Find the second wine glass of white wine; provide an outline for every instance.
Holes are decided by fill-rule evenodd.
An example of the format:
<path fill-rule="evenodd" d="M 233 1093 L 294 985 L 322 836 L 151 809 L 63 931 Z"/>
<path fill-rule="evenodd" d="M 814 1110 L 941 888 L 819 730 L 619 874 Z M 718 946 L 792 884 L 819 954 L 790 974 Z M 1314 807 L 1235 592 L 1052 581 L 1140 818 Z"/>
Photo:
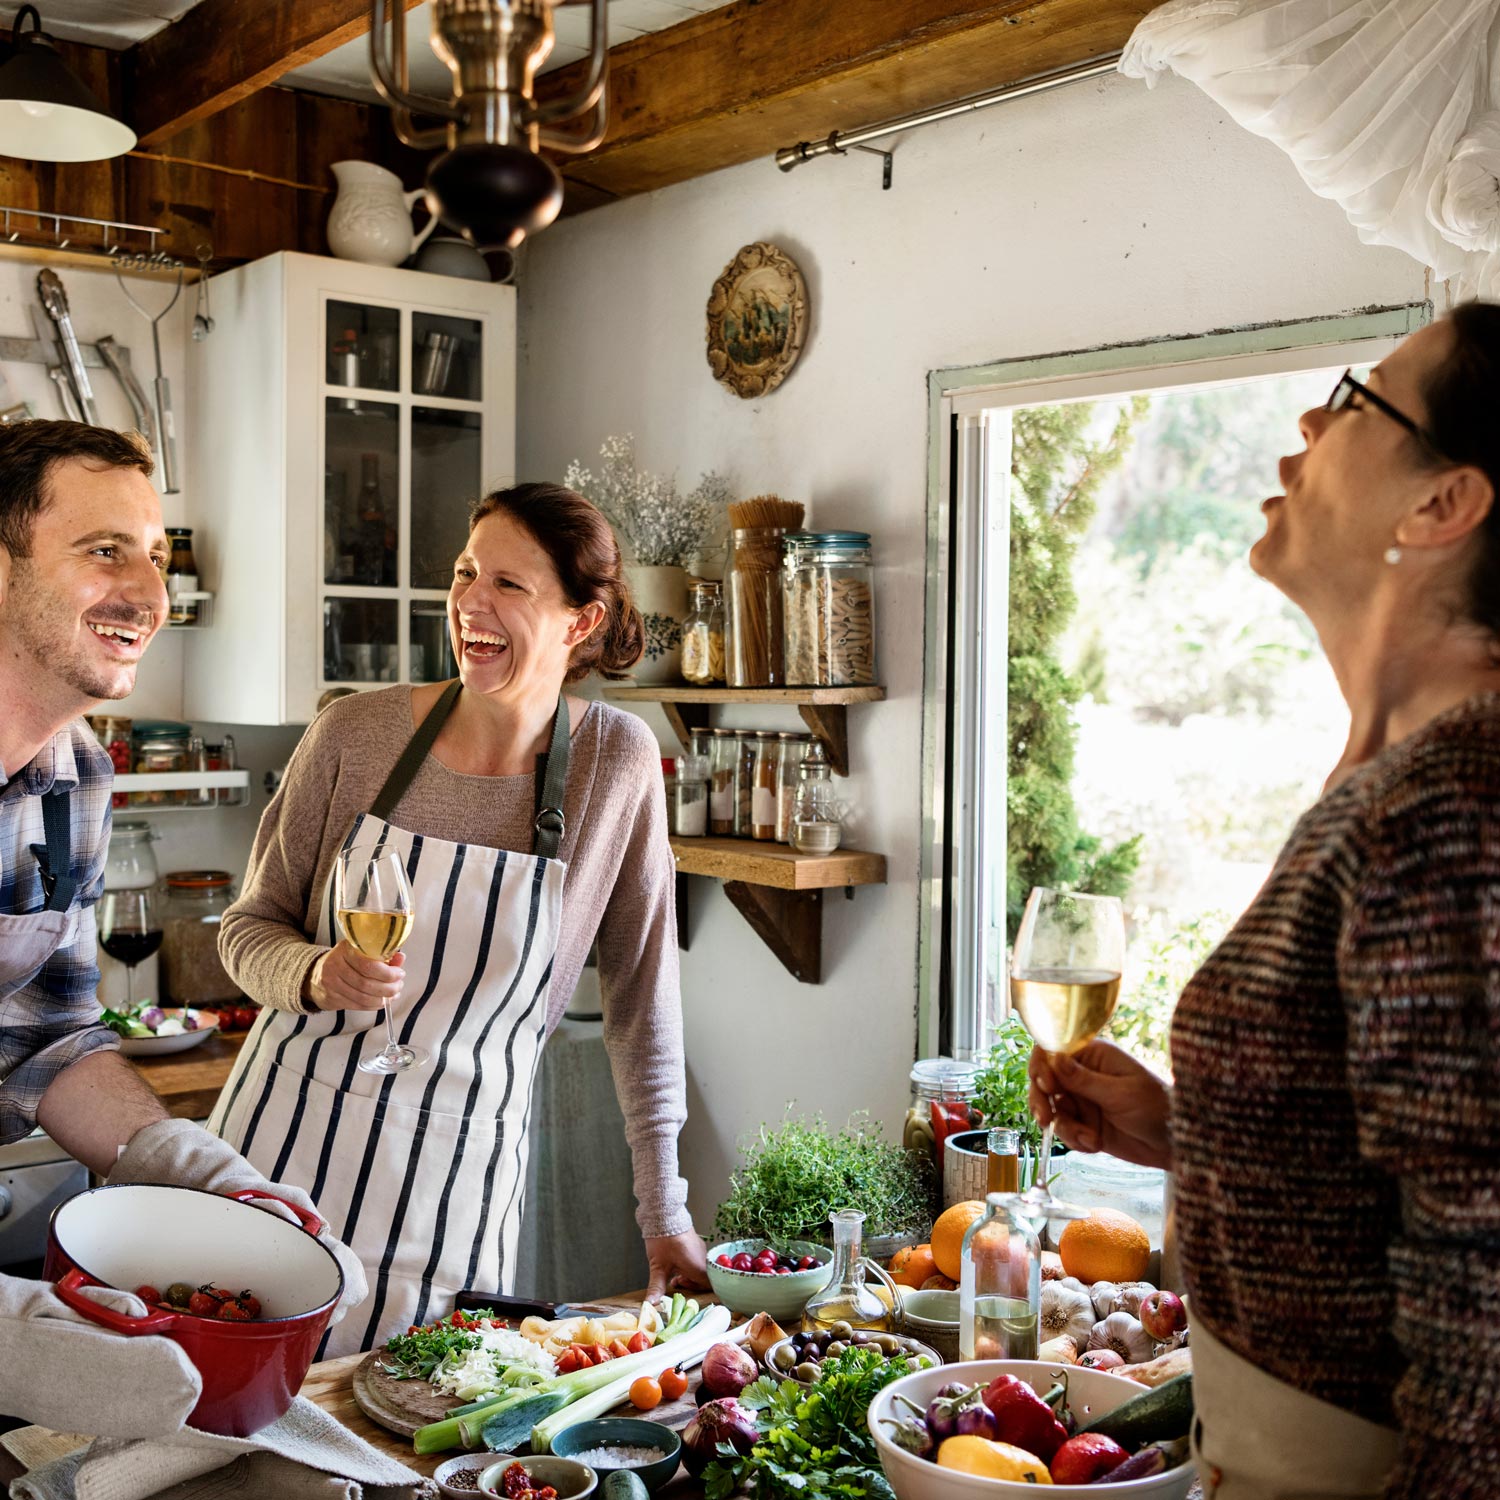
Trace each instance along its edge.
<path fill-rule="evenodd" d="M 341 852 L 336 867 L 336 911 L 345 940 L 364 957 L 387 963 L 409 938 L 414 922 L 413 897 L 403 858 L 397 850 L 379 845 L 356 845 Z M 359 1063 L 361 1070 L 381 1074 L 397 1073 L 422 1066 L 428 1059 L 427 1051 L 398 1042 L 390 1005 L 383 1009 L 387 1045 L 375 1056 Z"/>
<path fill-rule="evenodd" d="M 1012 1002 L 1036 1044 L 1048 1054 L 1073 1054 L 1094 1038 L 1110 1020 L 1118 998 L 1125 953 L 1124 909 L 1119 899 L 1036 888 L 1030 893 L 1013 949 L 1010 985 Z M 1044 1130 L 1035 1179 L 1024 1198 L 1048 1218 L 1080 1217 L 1079 1211 L 1054 1199 L 1048 1186 L 1053 1129 L 1050 1123 Z"/>

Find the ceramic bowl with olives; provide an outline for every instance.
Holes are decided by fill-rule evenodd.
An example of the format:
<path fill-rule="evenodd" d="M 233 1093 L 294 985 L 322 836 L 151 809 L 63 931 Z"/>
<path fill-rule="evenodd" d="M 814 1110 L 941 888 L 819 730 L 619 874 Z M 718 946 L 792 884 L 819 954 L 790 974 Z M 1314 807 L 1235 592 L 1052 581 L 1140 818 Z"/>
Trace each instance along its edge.
<path fill-rule="evenodd" d="M 869 1347 L 877 1349 L 885 1359 L 905 1357 L 914 1371 L 944 1364 L 942 1357 L 931 1347 L 904 1335 L 854 1328 L 846 1322 L 839 1322 L 826 1329 L 798 1333 L 776 1343 L 767 1350 L 763 1362 L 767 1372 L 776 1377 L 813 1385 L 820 1378 L 823 1361 L 836 1357 L 849 1347 Z"/>

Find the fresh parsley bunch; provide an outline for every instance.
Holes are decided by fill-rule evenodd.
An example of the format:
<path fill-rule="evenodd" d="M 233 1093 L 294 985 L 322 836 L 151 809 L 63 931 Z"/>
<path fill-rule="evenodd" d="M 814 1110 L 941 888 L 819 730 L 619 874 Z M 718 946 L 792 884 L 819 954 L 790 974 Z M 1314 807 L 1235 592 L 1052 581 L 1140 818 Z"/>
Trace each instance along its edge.
<path fill-rule="evenodd" d="M 888 1360 L 872 1347 L 852 1346 L 834 1359 L 825 1361 L 818 1382 L 810 1388 L 790 1379 L 779 1381 L 764 1377 L 742 1391 L 738 1401 L 754 1412 L 761 1437 L 748 1456 L 713 1461 L 704 1472 L 707 1500 L 724 1500 L 740 1489 L 753 1489 L 758 1500 L 894 1500 L 894 1493 L 881 1469 L 877 1451 L 866 1424 L 869 1405 L 879 1390 L 912 1370 L 904 1356 Z"/>
<path fill-rule="evenodd" d="M 385 1370 L 398 1380 L 417 1378 L 428 1379 L 449 1353 L 480 1347 L 481 1339 L 465 1325 L 496 1315 L 487 1308 L 463 1316 L 464 1322 L 443 1321 L 391 1337 L 385 1346 Z"/>

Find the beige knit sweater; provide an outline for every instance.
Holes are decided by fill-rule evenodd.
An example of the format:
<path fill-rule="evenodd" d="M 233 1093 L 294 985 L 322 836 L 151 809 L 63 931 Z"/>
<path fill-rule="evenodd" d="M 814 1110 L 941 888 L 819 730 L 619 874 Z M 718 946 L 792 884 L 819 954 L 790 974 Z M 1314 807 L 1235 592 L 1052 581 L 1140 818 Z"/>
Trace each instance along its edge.
<path fill-rule="evenodd" d="M 645 1237 L 689 1230 L 685 1183 L 677 1172 L 677 1137 L 687 1117 L 672 856 L 668 846 L 658 744 L 641 719 L 593 702 L 574 729 L 564 803 L 567 830 L 558 855 L 567 865 L 561 930 L 549 995 L 548 1033 L 559 1023 L 596 936 L 607 1046 L 633 1159 L 638 1224 Z M 317 718 L 297 746 L 280 789 L 261 820 L 242 896 L 223 918 L 220 945 L 226 968 L 244 991 L 264 1006 L 300 1012 L 303 980 L 325 948 L 313 942 L 324 889 L 341 843 L 357 813 L 368 811 L 414 729 L 410 687 L 404 685 L 338 700 Z M 430 754 L 390 819 L 408 831 L 449 841 L 530 852 L 536 784 L 533 776 L 484 777 L 454 773 Z"/>

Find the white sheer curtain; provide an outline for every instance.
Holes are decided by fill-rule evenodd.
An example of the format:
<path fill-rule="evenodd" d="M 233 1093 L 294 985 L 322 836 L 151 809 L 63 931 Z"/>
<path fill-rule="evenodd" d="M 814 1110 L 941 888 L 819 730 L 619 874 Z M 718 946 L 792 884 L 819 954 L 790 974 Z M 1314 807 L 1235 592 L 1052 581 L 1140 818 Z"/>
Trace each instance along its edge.
<path fill-rule="evenodd" d="M 1139 23 L 1120 62 L 1120 72 L 1153 84 L 1167 70 L 1194 82 L 1237 122 L 1284 149 L 1313 191 L 1340 204 L 1365 242 L 1398 247 L 1459 284 L 1462 293 L 1500 296 L 1500 0 L 1169 0 Z"/>

